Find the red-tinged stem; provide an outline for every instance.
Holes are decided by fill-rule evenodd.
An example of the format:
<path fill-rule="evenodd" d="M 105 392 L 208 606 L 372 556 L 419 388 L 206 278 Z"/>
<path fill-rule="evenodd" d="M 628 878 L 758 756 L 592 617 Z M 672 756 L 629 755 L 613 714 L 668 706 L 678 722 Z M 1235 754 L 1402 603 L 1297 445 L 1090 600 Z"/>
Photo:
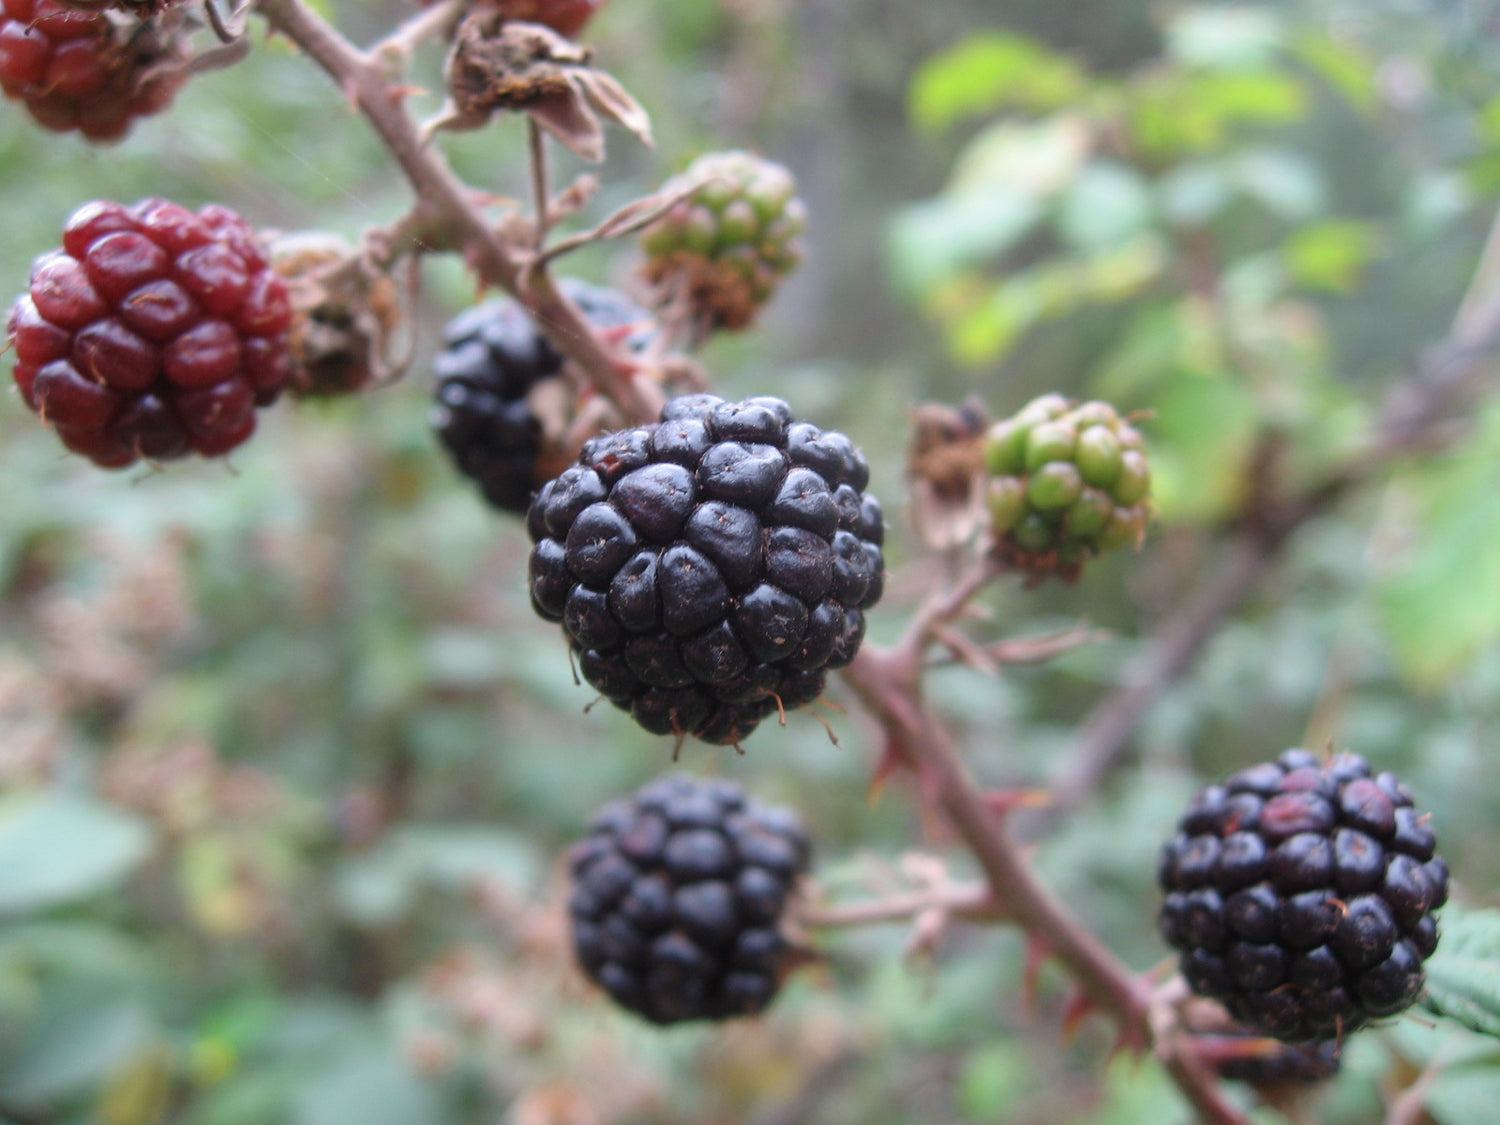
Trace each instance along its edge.
<path fill-rule="evenodd" d="M 272 29 L 288 38 L 329 74 L 380 137 L 413 188 L 425 243 L 458 249 L 484 280 L 526 302 L 550 340 L 634 421 L 654 421 L 662 403 L 660 393 L 638 382 L 619 366 L 577 307 L 561 293 L 544 268 L 526 269 L 532 250 L 510 245 L 485 219 L 473 195 L 457 177 L 436 148 L 424 141 L 419 126 L 406 109 L 401 88 L 392 81 L 376 58 L 357 49 L 335 28 L 299 0 L 258 0 L 256 8 Z"/>

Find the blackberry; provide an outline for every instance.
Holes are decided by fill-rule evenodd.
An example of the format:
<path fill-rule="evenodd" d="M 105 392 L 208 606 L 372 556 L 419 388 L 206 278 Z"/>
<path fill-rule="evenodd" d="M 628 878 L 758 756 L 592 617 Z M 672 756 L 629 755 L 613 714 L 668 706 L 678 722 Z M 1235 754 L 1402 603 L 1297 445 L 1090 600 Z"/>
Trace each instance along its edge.
<path fill-rule="evenodd" d="M 583 971 L 622 1006 L 656 1024 L 751 1015 L 764 1011 L 778 990 L 790 949 L 779 925 L 790 892 L 809 864 L 810 844 L 799 817 L 785 808 L 758 806 L 733 782 L 672 774 L 645 785 L 630 798 L 611 803 L 598 813 L 587 837 L 575 845 L 568 856 L 574 885 L 569 904 L 575 954 Z"/>
<path fill-rule="evenodd" d="M 1075 405 L 1056 393 L 1036 398 L 1014 416 L 991 426 L 985 441 L 984 458 L 989 478 L 986 498 L 998 556 L 1034 583 L 1052 575 L 1075 582 L 1084 562 L 1096 554 L 1119 547 L 1140 545 L 1150 514 L 1150 475 L 1142 436 L 1108 404 L 1096 401 Z"/>
<path fill-rule="evenodd" d="M 883 589 L 883 518 L 878 500 L 864 493 L 869 465 L 845 435 L 796 421 L 785 401 L 764 396 L 734 403 L 702 393 L 670 400 L 658 423 L 597 438 L 585 445 L 576 464 L 542 487 L 529 511 L 531 598 L 541 617 L 562 623 L 584 679 L 654 734 L 691 734 L 711 743 L 736 744 L 773 710 L 800 707 L 822 694 L 827 670 L 850 663 L 864 635 L 864 611 L 876 603 Z"/>
<path fill-rule="evenodd" d="M 256 427 L 255 408 L 274 402 L 291 373 L 287 333 L 292 319 L 288 296 L 245 220 L 227 208 L 210 204 L 195 214 L 174 203 L 149 198 L 129 208 L 109 202 L 90 203 L 73 214 L 64 228 L 62 248 L 38 258 L 32 268 L 29 292 L 16 300 L 9 317 L 9 336 L 16 355 L 14 378 L 25 402 L 51 426 L 66 447 L 107 468 L 122 468 L 142 458 L 162 462 L 192 453 L 220 456 L 245 441 Z"/>
<path fill-rule="evenodd" d="M 561 376 L 565 361 L 516 300 L 500 299 L 470 309 L 453 319 L 445 329 L 444 348 L 434 363 L 438 381 L 431 423 L 458 470 L 477 484 L 486 500 L 497 509 L 524 514 L 537 487 L 547 478 L 539 461 L 544 447 L 544 426 L 531 404 L 532 393 L 543 381 Z M 561 288 L 595 327 L 622 337 L 625 348 L 638 353 L 648 345 L 656 332 L 650 315 L 614 290 L 595 287 L 574 279 L 562 279 Z"/>
<path fill-rule="evenodd" d="M 64 4 L 54 0 L 0 0 L 0 88 L 8 98 L 21 101 L 35 121 L 47 129 L 60 132 L 76 130 L 91 141 L 114 141 L 124 136 L 135 118 L 165 110 L 187 78 L 186 34 L 181 13 L 169 11 L 157 18 L 139 19 L 103 10 L 101 5 Z"/>
<path fill-rule="evenodd" d="M 1258 1087 L 1312 1083 L 1330 1079 L 1338 1073 L 1341 1063 L 1341 1046 L 1337 1038 L 1298 1044 L 1275 1044 L 1273 1049 L 1261 1054 L 1249 1054 L 1237 1057 L 1228 1055 L 1215 1061 L 1214 1067 L 1221 1078 L 1245 1082 Z M 1251 1038 L 1251 1033 L 1245 1032 L 1233 1038 Z"/>
<path fill-rule="evenodd" d="M 1200 792 L 1163 851 L 1158 877 L 1166 895 L 1159 915 L 1160 932 L 1181 954 L 1181 971 L 1194 991 L 1222 1002 L 1236 1019 L 1259 1032 L 1292 1044 L 1336 1037 L 1411 1006 L 1423 986 L 1422 962 L 1435 950 L 1439 934 L 1433 911 L 1447 900 L 1449 875 L 1446 863 L 1435 854 L 1436 838 L 1404 785 L 1388 772 L 1373 774 L 1364 759 L 1346 752 L 1325 763 L 1306 750 L 1292 749 L 1273 761 L 1245 769 Z"/>
<path fill-rule="evenodd" d="M 805 225 L 805 208 L 796 195 L 796 183 L 787 168 L 744 151 L 736 150 L 703 155 L 661 189 L 664 195 L 679 193 L 698 183 L 702 187 L 673 206 L 641 235 L 641 245 L 647 256 L 643 271 L 647 280 L 661 289 L 667 302 L 685 296 L 701 331 L 744 329 L 802 257 L 800 237 Z"/>

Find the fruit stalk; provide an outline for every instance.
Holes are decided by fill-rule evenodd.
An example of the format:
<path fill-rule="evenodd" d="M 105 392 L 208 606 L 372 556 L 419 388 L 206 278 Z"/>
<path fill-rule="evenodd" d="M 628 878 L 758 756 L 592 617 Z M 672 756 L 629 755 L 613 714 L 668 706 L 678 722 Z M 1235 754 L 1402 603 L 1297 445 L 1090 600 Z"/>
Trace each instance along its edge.
<path fill-rule="evenodd" d="M 377 133 L 414 189 L 424 242 L 458 249 L 483 280 L 522 300 L 532 310 L 559 351 L 578 364 L 596 386 L 634 420 L 645 422 L 656 418 L 662 398 L 618 367 L 610 352 L 575 305 L 562 294 L 545 268 L 527 269 L 531 251 L 510 245 L 488 224 L 473 197 L 434 146 L 424 143 L 418 124 L 405 109 L 401 88 L 388 77 L 377 59 L 358 50 L 348 39 L 300 0 L 260 0 L 255 7 L 272 29 L 292 41 L 330 76 Z"/>

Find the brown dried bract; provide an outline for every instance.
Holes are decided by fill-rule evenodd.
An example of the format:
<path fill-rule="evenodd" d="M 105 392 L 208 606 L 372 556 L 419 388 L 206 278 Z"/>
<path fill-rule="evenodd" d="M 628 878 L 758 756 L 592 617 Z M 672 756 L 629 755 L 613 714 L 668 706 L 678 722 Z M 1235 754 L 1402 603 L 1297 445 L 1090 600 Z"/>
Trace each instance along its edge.
<path fill-rule="evenodd" d="M 983 404 L 972 398 L 957 407 L 939 403 L 922 403 L 913 409 L 913 433 L 907 456 L 907 474 L 911 496 L 910 511 L 915 530 L 924 544 L 934 550 L 950 550 L 970 540 L 983 523 L 983 445 L 988 416 Z"/>
<path fill-rule="evenodd" d="M 472 13 L 459 26 L 446 68 L 450 102 L 448 109 L 429 129 L 473 129 L 484 125 L 496 110 L 526 112 L 579 157 L 596 162 L 604 158 L 603 118 L 627 129 L 646 145 L 652 144 L 648 114 L 611 75 L 593 66 L 591 53 L 545 26 L 507 19 L 499 12 L 491 10 Z"/>

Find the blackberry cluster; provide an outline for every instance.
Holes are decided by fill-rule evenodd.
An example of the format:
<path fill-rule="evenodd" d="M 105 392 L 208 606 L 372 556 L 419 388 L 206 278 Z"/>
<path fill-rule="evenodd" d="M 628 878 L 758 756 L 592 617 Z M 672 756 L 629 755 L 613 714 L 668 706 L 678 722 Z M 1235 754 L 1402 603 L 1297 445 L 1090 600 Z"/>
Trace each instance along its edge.
<path fill-rule="evenodd" d="M 864 610 L 876 603 L 883 589 L 883 521 L 879 501 L 862 493 L 868 480 L 868 462 L 844 435 L 796 421 L 785 401 L 762 396 L 735 403 L 703 394 L 678 397 L 665 405 L 660 423 L 600 437 L 584 445 L 577 464 L 543 487 L 527 514 L 534 547 L 530 562 L 530 596 L 540 616 L 563 624 L 584 679 L 654 734 L 691 734 L 711 743 L 737 744 L 771 711 L 803 706 L 822 694 L 827 670 L 850 663 L 864 635 Z"/>
<path fill-rule="evenodd" d="M 1435 854 L 1436 837 L 1405 786 L 1390 772 L 1375 774 L 1360 756 L 1344 753 L 1325 763 L 1307 750 L 1293 748 L 1274 761 L 1245 769 L 1200 792 L 1162 853 L 1159 878 L 1166 895 L 1159 917 L 1162 936 L 1181 953 L 1181 972 L 1195 992 L 1220 1001 L 1239 1022 L 1289 1044 L 1333 1038 L 1410 1007 L 1424 985 L 1422 963 L 1437 947 L 1438 927 L 1432 912 L 1447 900 L 1448 865 Z"/>
<path fill-rule="evenodd" d="M 1150 474 L 1142 436 L 1108 404 L 1096 400 L 1075 405 L 1060 395 L 1050 394 L 1035 399 L 1014 416 L 990 427 L 983 448 L 988 480 L 986 498 L 997 554 L 1033 582 L 1054 575 L 1066 581 L 1076 580 L 1084 562 L 1101 552 L 1141 543 L 1150 515 Z"/>
<path fill-rule="evenodd" d="M 796 181 L 784 166 L 739 149 L 703 155 L 661 189 L 666 196 L 700 185 L 642 233 L 641 245 L 647 257 L 642 271 L 647 280 L 674 295 L 679 291 L 686 297 L 703 330 L 738 330 L 747 327 L 787 274 L 799 264 L 802 254 L 801 237 L 806 221 L 804 204 L 796 195 Z"/>
<path fill-rule="evenodd" d="M 574 885 L 569 905 L 575 952 L 583 971 L 622 1006 L 659 1025 L 698 1019 L 718 1020 L 760 1013 L 776 995 L 789 947 L 778 927 L 790 892 L 809 862 L 810 844 L 800 819 L 791 810 L 748 802 L 739 784 L 670 774 L 644 786 L 630 798 L 606 805 L 569 856 Z"/>
<path fill-rule="evenodd" d="M 561 376 L 565 361 L 517 301 L 501 298 L 472 308 L 453 319 L 445 329 L 444 348 L 434 363 L 438 381 L 431 423 L 458 470 L 477 484 L 488 503 L 498 509 L 524 515 L 538 486 L 545 480 L 538 460 L 544 446 L 544 428 L 530 402 L 533 389 L 544 380 Z M 656 334 L 651 316 L 618 292 L 568 278 L 559 285 L 594 327 L 623 336 L 623 346 L 634 352 L 642 351 Z"/>
<path fill-rule="evenodd" d="M 102 4 L 61 3 L 57 0 L 0 0 L 0 87 L 9 98 L 23 102 L 31 116 L 45 128 L 60 132 L 76 130 L 91 141 L 113 141 L 125 136 L 134 118 L 159 113 L 167 107 L 186 80 L 186 51 L 181 41 L 180 18 L 138 19 L 105 11 Z"/>
<path fill-rule="evenodd" d="M 9 334 L 17 359 L 13 375 L 25 402 L 53 428 L 65 446 L 106 468 L 124 468 L 141 458 L 162 462 L 192 453 L 220 456 L 247 440 L 256 425 L 255 409 L 273 402 L 292 373 L 287 334 L 292 315 L 286 288 L 271 268 L 249 223 L 225 207 L 210 204 L 195 214 L 174 203 L 149 198 L 129 208 L 113 203 L 93 202 L 75 212 L 64 228 L 62 248 L 38 258 L 32 269 L 29 292 L 16 300 L 9 317 Z"/>

